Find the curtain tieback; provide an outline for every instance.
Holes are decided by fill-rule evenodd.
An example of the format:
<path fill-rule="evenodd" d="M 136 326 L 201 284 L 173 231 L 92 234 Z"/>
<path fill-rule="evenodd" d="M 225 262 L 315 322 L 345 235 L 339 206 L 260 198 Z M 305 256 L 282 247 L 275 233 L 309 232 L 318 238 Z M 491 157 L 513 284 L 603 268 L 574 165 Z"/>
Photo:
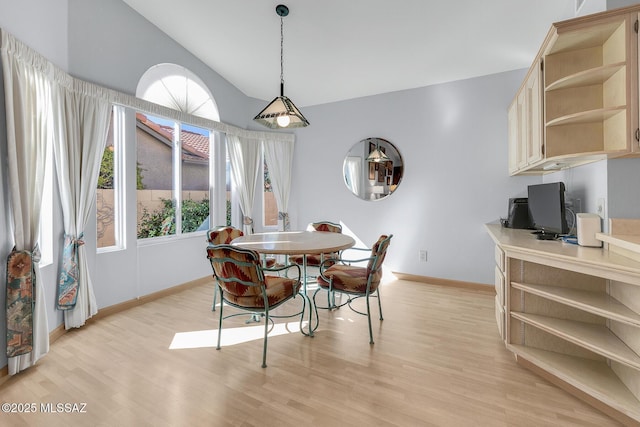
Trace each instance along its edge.
<path fill-rule="evenodd" d="M 282 231 L 289 231 L 290 229 L 290 225 L 289 216 L 287 212 L 278 212 L 279 220 L 283 221 L 282 222 Z"/>
<path fill-rule="evenodd" d="M 85 244 L 84 239 L 83 241 L 84 234 L 82 231 L 78 237 L 77 237 L 67 234 L 64 235 L 65 240 L 66 242 L 68 238 L 70 243 L 77 247 Z"/>
<path fill-rule="evenodd" d="M 57 308 L 60 310 L 69 310 L 75 308 L 79 286 L 79 261 L 78 250 L 80 246 L 84 245 L 83 236 L 83 231 L 77 237 L 69 234 L 64 235 L 65 240 L 62 257 L 63 258 L 58 280 L 58 289 Z"/>
<path fill-rule="evenodd" d="M 243 224 L 246 225 L 253 225 L 253 220 L 252 218 L 248 216 L 244 216 L 243 219 Z"/>
<path fill-rule="evenodd" d="M 32 352 L 33 346 L 33 317 L 35 301 L 36 277 L 36 266 L 40 259 L 40 252 L 37 244 L 32 252 L 26 251 L 19 251 L 14 247 L 7 260 L 6 285 L 7 345 L 6 352 L 7 357 L 13 357 Z"/>

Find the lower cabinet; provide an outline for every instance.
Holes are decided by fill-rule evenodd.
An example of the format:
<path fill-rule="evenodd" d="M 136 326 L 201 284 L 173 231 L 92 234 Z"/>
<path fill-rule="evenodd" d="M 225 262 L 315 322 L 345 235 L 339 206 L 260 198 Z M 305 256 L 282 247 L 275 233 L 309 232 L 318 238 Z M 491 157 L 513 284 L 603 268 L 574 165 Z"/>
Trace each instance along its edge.
<path fill-rule="evenodd" d="M 640 425 L 640 263 L 600 248 L 586 248 L 555 242 L 538 241 L 525 230 L 502 229 L 499 225 L 489 224 L 486 228 L 504 255 L 505 267 L 502 271 L 496 265 L 496 319 L 499 331 L 507 347 L 521 364 L 543 374 L 548 379 L 625 424 Z M 504 283 L 504 292 L 497 292 Z"/>
<path fill-rule="evenodd" d="M 495 258 L 496 262 L 495 271 L 495 288 L 496 292 L 495 305 L 495 312 L 499 333 L 502 339 L 505 340 L 505 324 L 506 320 L 505 315 L 505 304 L 506 300 L 505 287 L 505 255 L 501 248 L 496 245 L 495 250 Z"/>
<path fill-rule="evenodd" d="M 495 304 L 495 311 L 496 321 L 498 329 L 499 334 L 502 340 L 506 339 L 505 338 L 505 313 L 504 308 L 501 304 L 497 296 L 496 295 Z"/>

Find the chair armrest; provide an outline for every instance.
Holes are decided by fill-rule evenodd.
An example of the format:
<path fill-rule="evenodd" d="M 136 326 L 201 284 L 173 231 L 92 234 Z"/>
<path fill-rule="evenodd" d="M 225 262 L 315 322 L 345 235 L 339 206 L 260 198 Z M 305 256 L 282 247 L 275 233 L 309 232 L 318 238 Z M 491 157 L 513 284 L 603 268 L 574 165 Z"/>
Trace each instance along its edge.
<path fill-rule="evenodd" d="M 285 270 L 286 270 L 285 275 L 285 277 L 289 277 L 289 275 L 288 270 L 292 268 L 296 269 L 297 271 L 297 280 L 300 281 L 301 277 L 301 269 L 299 265 L 297 264 L 290 264 L 285 266 L 266 268 L 268 267 L 262 267 L 262 271 L 265 272 L 279 272 Z"/>
<path fill-rule="evenodd" d="M 370 248 L 352 247 L 350 248 L 344 249 L 344 251 L 357 250 L 361 251 L 365 251 L 369 252 L 373 249 Z"/>
<path fill-rule="evenodd" d="M 365 257 L 367 258 L 355 259 L 335 258 L 331 258 L 327 259 L 319 266 L 320 270 L 320 274 L 323 278 L 327 279 L 323 274 L 330 266 L 337 263 L 341 263 L 346 265 L 350 265 L 354 263 L 363 262 L 368 262 L 376 257 Z"/>
<path fill-rule="evenodd" d="M 331 258 L 324 259 L 320 265 L 318 266 L 320 271 L 319 272 L 321 276 L 324 271 L 331 266 L 341 261 L 342 260 L 338 257 L 339 258 L 333 257 L 329 257 Z"/>

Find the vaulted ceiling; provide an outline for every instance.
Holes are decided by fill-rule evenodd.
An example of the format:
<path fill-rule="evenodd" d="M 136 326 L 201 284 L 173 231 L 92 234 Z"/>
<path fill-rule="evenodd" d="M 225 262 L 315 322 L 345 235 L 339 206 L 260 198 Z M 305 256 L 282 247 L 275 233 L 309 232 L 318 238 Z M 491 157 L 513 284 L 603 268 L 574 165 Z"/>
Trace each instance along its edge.
<path fill-rule="evenodd" d="M 576 16 L 576 0 L 394 0 L 290 0 L 283 2 L 291 11 L 284 19 L 284 67 L 285 93 L 300 107 L 418 87 L 528 67 L 553 22 Z M 279 94 L 280 70 L 280 18 L 274 10 L 279 1 L 257 0 L 122 0 L 251 98 L 269 100 Z"/>

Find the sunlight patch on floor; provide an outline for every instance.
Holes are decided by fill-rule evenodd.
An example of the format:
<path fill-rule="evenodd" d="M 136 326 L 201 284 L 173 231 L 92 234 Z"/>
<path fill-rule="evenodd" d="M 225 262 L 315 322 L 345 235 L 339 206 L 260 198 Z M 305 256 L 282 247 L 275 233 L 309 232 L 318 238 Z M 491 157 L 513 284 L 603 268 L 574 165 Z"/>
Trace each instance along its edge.
<path fill-rule="evenodd" d="M 216 347 L 218 336 L 218 330 L 202 330 L 200 331 L 180 332 L 176 333 L 169 347 L 170 350 L 179 349 L 199 348 Z M 221 346 L 230 346 L 254 340 L 262 340 L 264 335 L 264 324 L 259 324 L 254 326 L 248 326 L 233 328 L 223 328 L 221 339 Z M 269 337 L 294 333 L 300 333 L 300 322 L 285 323 L 275 324 L 269 332 Z M 303 328 L 306 327 L 307 322 L 303 322 Z"/>

